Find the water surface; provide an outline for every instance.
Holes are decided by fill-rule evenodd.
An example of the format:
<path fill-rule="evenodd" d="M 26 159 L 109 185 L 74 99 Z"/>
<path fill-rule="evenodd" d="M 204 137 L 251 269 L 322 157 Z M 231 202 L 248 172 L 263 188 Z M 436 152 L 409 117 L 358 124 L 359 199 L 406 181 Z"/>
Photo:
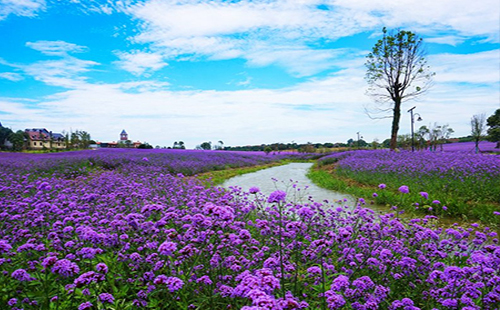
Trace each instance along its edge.
<path fill-rule="evenodd" d="M 287 198 L 300 203 L 306 203 L 310 196 L 314 201 L 322 203 L 326 201 L 332 204 L 342 199 L 342 205 L 346 205 L 355 208 L 357 199 L 351 195 L 322 188 L 314 184 L 306 175 L 313 164 L 311 163 L 292 163 L 285 165 L 279 166 L 261 170 L 256 172 L 234 177 L 224 182 L 222 186 L 227 188 L 232 187 L 241 187 L 243 191 L 248 191 L 252 187 L 258 187 L 263 194 L 267 195 L 276 190 L 283 190 L 287 192 Z M 440 226 L 448 226 L 454 223 L 458 223 L 466 227 L 467 223 L 460 219 L 452 218 L 440 218 L 438 222 Z M 388 206 L 366 204 L 365 207 L 381 213 L 392 213 L 396 212 Z M 405 218 L 412 217 L 410 214 L 404 213 L 397 216 Z M 292 188 L 295 184 L 296 189 Z"/>

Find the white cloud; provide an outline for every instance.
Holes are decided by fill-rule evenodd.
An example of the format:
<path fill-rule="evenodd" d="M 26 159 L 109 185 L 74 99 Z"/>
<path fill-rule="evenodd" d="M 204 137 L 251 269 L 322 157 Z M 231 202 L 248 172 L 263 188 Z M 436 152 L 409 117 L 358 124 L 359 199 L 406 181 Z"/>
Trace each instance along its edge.
<path fill-rule="evenodd" d="M 433 71 L 437 72 L 435 78 L 435 82 L 460 83 L 489 84 L 498 84 L 500 79 L 500 49 L 471 54 L 445 54 L 431 55 L 428 57 L 430 66 Z"/>
<path fill-rule="evenodd" d="M 46 5 L 46 0 L 0 0 L 0 21 L 7 18 L 10 14 L 20 16 L 31 17 L 36 16 L 36 13 L 45 9 Z"/>
<path fill-rule="evenodd" d="M 85 79 L 81 74 L 88 72 L 92 66 L 99 65 L 95 62 L 86 60 L 82 60 L 72 57 L 66 57 L 62 59 L 46 61 L 41 61 L 28 65 L 23 65 L 17 66 L 20 68 L 27 74 L 40 81 L 53 86 L 58 86 L 68 88 L 75 88 L 79 87 L 83 84 Z"/>
<path fill-rule="evenodd" d="M 75 44 L 62 41 L 38 41 L 36 42 L 26 42 L 26 46 L 41 52 L 46 55 L 59 56 L 65 56 L 69 53 L 78 53 L 86 51 L 87 49 L 86 47 L 77 45 Z"/>
<path fill-rule="evenodd" d="M 426 38 L 425 42 L 430 43 L 445 44 L 453 46 L 456 46 L 464 42 L 466 39 L 465 37 L 450 35 L 448 36 L 442 36 L 436 37 Z"/>
<path fill-rule="evenodd" d="M 499 42 L 499 30 L 498 17 L 500 13 L 500 5 L 497 0 L 472 1 L 466 0 L 408 0 L 396 1 L 374 0 L 312 0 L 294 1 L 290 0 L 224 1 L 220 0 L 210 1 L 170 1 L 150 0 L 121 6 L 120 10 L 133 16 L 141 25 L 139 34 L 134 37 L 135 42 L 147 44 L 157 53 L 163 55 L 167 59 L 195 60 L 199 58 L 218 59 L 242 58 L 247 60 L 250 65 L 261 66 L 276 64 L 283 67 L 296 76 L 309 76 L 332 67 L 332 60 L 338 58 L 338 52 L 334 50 L 313 48 L 311 44 L 321 40 L 334 40 L 367 31 L 373 31 L 386 26 L 394 28 L 401 27 L 409 28 L 425 35 L 429 42 L 454 45 L 460 44 L 471 37 L 492 42 Z M 323 5 L 328 10 L 320 9 L 318 5 Z"/>
<path fill-rule="evenodd" d="M 332 1 L 333 6 L 341 7 L 350 11 L 349 14 L 357 14 L 360 19 L 368 19 L 375 16 L 379 17 L 380 22 L 389 27 L 409 27 L 415 29 L 419 29 L 419 32 L 430 35 L 436 34 L 436 31 L 452 31 L 466 37 L 478 36 L 487 37 L 492 41 L 499 42 L 499 27 L 498 18 L 500 14 L 500 3 L 496 0 L 483 0 L 479 1 L 459 0 L 402 0 L 396 1 L 374 0 L 336 0 Z"/>
<path fill-rule="evenodd" d="M 21 74 L 13 72 L 1 72 L 0 74 L 0 78 L 1 78 L 16 82 L 24 79 L 24 78 Z"/>
<path fill-rule="evenodd" d="M 121 68 L 135 75 L 141 75 L 147 72 L 151 72 L 156 71 L 168 65 L 164 62 L 161 55 L 153 53 L 142 52 L 136 51 L 126 53 L 122 52 L 118 52 L 117 54 L 120 60 L 115 63 Z"/>

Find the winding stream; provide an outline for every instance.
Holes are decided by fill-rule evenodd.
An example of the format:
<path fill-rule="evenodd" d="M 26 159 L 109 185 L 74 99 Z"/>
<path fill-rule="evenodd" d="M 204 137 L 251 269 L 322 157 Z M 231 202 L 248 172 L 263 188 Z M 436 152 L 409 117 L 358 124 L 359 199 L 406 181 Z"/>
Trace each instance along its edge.
<path fill-rule="evenodd" d="M 276 190 L 285 190 L 289 196 L 293 194 L 295 200 L 302 203 L 307 202 L 309 195 L 316 202 L 324 202 L 325 200 L 329 203 L 334 203 L 343 199 L 343 205 L 356 206 L 356 199 L 348 194 L 341 193 L 319 187 L 306 177 L 308 170 L 312 167 L 313 163 L 290 163 L 290 164 L 274 167 L 247 174 L 237 176 L 227 180 L 222 186 L 227 188 L 232 187 L 241 187 L 244 191 L 248 191 L 252 187 L 258 187 L 263 194 L 267 195 Z M 385 213 L 393 211 L 388 207 L 377 205 L 366 205 L 368 208 Z M 298 190 L 292 188 L 294 184 Z"/>
<path fill-rule="evenodd" d="M 243 175 L 234 177 L 226 181 L 222 186 L 227 188 L 232 187 L 241 187 L 243 191 L 248 191 L 252 187 L 258 187 L 263 194 L 268 195 L 276 190 L 283 190 L 287 192 L 288 197 L 292 196 L 294 201 L 301 203 L 308 202 L 309 195 L 316 202 L 324 203 L 326 199 L 328 204 L 333 204 L 340 200 L 343 200 L 342 205 L 350 206 L 354 208 L 356 204 L 356 199 L 348 194 L 338 192 L 322 188 L 314 184 L 306 175 L 313 164 L 311 163 L 292 163 L 286 165 L 274 167 Z M 437 221 L 439 226 L 448 226 L 454 223 L 458 223 L 462 225 L 470 224 L 460 219 L 452 218 L 441 218 Z M 395 213 L 390 207 L 382 205 L 373 205 L 367 204 L 364 206 L 380 213 Z M 398 217 L 407 218 L 412 218 L 408 213 L 398 214 Z M 295 185 L 298 190 L 292 188 L 293 184 Z"/>

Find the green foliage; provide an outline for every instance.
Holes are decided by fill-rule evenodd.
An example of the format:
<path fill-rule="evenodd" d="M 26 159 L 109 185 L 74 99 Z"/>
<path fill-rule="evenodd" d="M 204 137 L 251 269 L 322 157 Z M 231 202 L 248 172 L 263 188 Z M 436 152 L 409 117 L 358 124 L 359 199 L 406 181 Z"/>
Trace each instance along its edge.
<path fill-rule="evenodd" d="M 0 149 L 3 149 L 4 147 L 5 142 L 8 140 L 9 136 L 13 133 L 11 129 L 4 127 L 0 125 Z"/>
<path fill-rule="evenodd" d="M 497 109 L 494 114 L 487 118 L 487 126 L 489 127 L 487 131 L 488 137 L 487 135 L 487 140 L 493 142 L 497 142 L 497 147 L 500 147 L 500 109 Z"/>
<path fill-rule="evenodd" d="M 383 38 L 377 42 L 368 55 L 365 63 L 367 70 L 365 78 L 370 86 L 369 93 L 379 102 L 390 102 L 393 107 L 393 120 L 391 132 L 391 150 L 396 148 L 401 110 L 401 103 L 405 100 L 420 96 L 428 89 L 432 77 L 434 73 L 430 71 L 425 58 L 422 43 L 422 39 L 412 32 L 408 31 L 400 30 L 396 33 L 388 33 L 387 29 L 383 27 Z"/>
<path fill-rule="evenodd" d="M 17 151 L 21 151 L 24 148 L 26 139 L 25 134 L 22 130 L 18 130 L 17 132 L 11 134 L 8 138 L 11 142 L 13 145 L 13 150 Z"/>
<path fill-rule="evenodd" d="M 138 148 L 139 149 L 153 149 L 153 146 L 148 143 L 143 143 L 139 145 Z"/>
<path fill-rule="evenodd" d="M 467 178 L 463 180 L 452 180 L 447 178 L 433 177 L 428 177 L 424 179 L 417 179 L 397 174 L 377 174 L 359 171 L 353 171 L 346 169 L 336 169 L 330 172 L 319 169 L 312 169 L 307 176 L 317 185 L 327 189 L 343 192 L 374 201 L 377 204 L 395 206 L 412 213 L 429 214 L 428 207 L 432 205 L 431 201 L 438 200 L 443 205 L 447 206 L 447 211 L 435 206 L 432 214 L 441 216 L 462 219 L 478 220 L 491 225 L 499 225 L 497 218 L 490 215 L 498 208 L 498 197 L 500 197 L 500 189 L 496 183 L 489 182 L 479 186 L 473 182 L 472 178 Z M 404 201 L 398 189 L 403 184 L 408 186 L 411 190 L 409 194 L 405 194 Z M 426 200 L 418 193 L 425 190 L 429 195 L 430 199 Z M 388 188 L 381 190 L 377 187 L 382 183 L 386 184 Z M 375 191 L 379 196 L 371 197 Z M 414 204 L 419 204 L 420 208 Z"/>
<path fill-rule="evenodd" d="M 212 148 L 211 142 L 203 142 L 200 146 L 201 149 L 206 150 L 211 150 Z"/>
<path fill-rule="evenodd" d="M 474 115 L 471 119 L 471 135 L 475 143 L 476 153 L 479 153 L 479 143 L 483 138 L 486 125 L 486 121 L 485 116 L 484 114 L 480 114 L 478 115 Z"/>

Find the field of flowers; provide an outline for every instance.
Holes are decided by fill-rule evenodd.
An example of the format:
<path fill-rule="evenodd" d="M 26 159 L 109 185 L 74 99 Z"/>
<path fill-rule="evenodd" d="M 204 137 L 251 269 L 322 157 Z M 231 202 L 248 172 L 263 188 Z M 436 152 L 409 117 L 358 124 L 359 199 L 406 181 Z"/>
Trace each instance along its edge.
<path fill-rule="evenodd" d="M 474 219 L 480 219 L 485 222 L 500 224 L 500 218 L 495 212 L 500 211 L 500 156 L 476 154 L 469 152 L 430 152 L 426 151 L 414 152 L 391 152 L 387 150 L 372 150 L 370 151 L 355 151 L 332 154 L 319 160 L 320 165 L 335 163 L 335 175 L 344 178 L 350 179 L 375 189 L 382 183 L 387 185 L 387 191 L 395 192 L 398 197 L 391 196 L 393 202 L 399 206 L 415 209 L 433 215 L 461 217 L 465 216 Z M 389 194 L 382 191 L 374 200 L 380 203 L 386 203 Z M 402 192 L 398 190 L 401 185 L 408 186 L 408 192 Z"/>
<path fill-rule="evenodd" d="M 242 309 L 246 310 L 291 309 L 498 309 L 500 302 L 500 248 L 496 234 L 487 228 L 477 232 L 473 227 L 435 228 L 432 216 L 404 223 L 392 214 L 378 215 L 360 205 L 355 208 L 311 202 L 301 205 L 288 200 L 293 194 L 278 190 L 265 198 L 256 187 L 247 192 L 202 186 L 196 179 L 184 177 L 185 167 L 202 167 L 169 163 L 168 155 L 135 153 L 128 151 L 117 157 L 111 153 L 99 156 L 77 153 L 57 154 L 57 159 L 34 155 L 22 155 L 1 161 L 0 180 L 0 290 L 0 309 Z M 225 164 L 217 151 L 199 154 L 208 167 L 237 163 L 228 158 Z M 104 169 L 89 169 L 74 158 L 100 165 Z M 73 165 L 83 171 L 72 173 L 66 170 Z M 57 170 L 54 161 L 64 166 Z"/>
<path fill-rule="evenodd" d="M 181 173 L 187 176 L 191 176 L 201 173 L 232 168 L 238 168 L 265 164 L 286 159 L 303 159 L 314 158 L 314 155 L 293 153 L 273 154 L 267 155 L 263 152 L 208 151 L 164 149 L 145 150 L 137 149 L 101 149 L 58 153 L 35 154 L 23 153 L 0 153 L 0 169 L 7 171 L 28 171 L 33 174 L 54 175 L 70 177 L 88 173 L 96 169 L 128 171 L 147 170 L 153 173 L 169 173 L 174 174 Z"/>
<path fill-rule="evenodd" d="M 460 151 L 461 152 L 469 152 L 474 153 L 475 151 L 475 142 L 461 142 L 459 143 L 454 143 L 442 144 L 443 151 L 452 152 Z M 479 145 L 479 147 L 480 152 L 500 152 L 500 149 L 496 148 L 496 143 L 494 142 L 484 141 L 480 141 L 478 147 Z"/>

